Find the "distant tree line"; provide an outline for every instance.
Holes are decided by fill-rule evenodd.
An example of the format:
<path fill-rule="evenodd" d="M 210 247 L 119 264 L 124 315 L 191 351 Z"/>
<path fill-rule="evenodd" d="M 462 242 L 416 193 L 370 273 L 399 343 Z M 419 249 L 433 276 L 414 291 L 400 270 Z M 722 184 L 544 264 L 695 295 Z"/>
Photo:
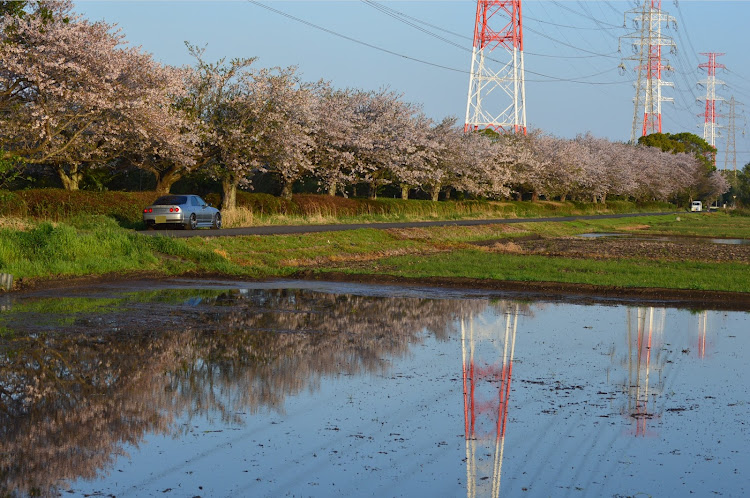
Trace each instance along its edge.
<path fill-rule="evenodd" d="M 123 35 L 105 22 L 91 22 L 74 13 L 69 0 L 0 3 L 0 182 L 7 182 L 33 168 L 53 171 L 64 189 L 77 190 L 85 178 L 103 170 L 109 174 L 135 168 L 153 175 L 157 192 L 168 192 L 177 181 L 197 172 L 221 185 L 223 209 L 234 208 L 238 188 L 253 189 L 253 180 L 262 172 L 277 179 L 281 196 L 290 197 L 294 184 L 332 194 L 376 196 L 384 187 L 400 191 L 403 198 L 420 191 L 433 200 L 453 194 L 487 198 L 575 199 L 605 202 L 609 195 L 638 200 L 675 200 L 715 197 L 729 189 L 726 180 L 707 163 L 706 148 L 664 147 L 662 142 L 629 146 L 584 134 L 570 140 L 535 131 L 523 136 L 485 131 L 465 134 L 452 117 L 437 122 L 425 116 L 420 107 L 403 101 L 401 95 L 389 90 L 334 89 L 328 81 L 304 82 L 295 68 L 256 68 L 254 58 L 207 61 L 203 47 L 186 44 L 195 62 L 191 68 L 164 66 L 139 49 L 127 46 Z"/>

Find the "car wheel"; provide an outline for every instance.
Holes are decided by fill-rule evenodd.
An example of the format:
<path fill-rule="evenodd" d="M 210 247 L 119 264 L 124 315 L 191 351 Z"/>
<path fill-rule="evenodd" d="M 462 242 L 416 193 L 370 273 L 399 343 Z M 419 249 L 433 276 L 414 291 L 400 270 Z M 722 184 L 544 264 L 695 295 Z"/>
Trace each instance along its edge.
<path fill-rule="evenodd" d="M 188 224 L 185 225 L 185 228 L 190 230 L 194 230 L 196 229 L 198 225 L 196 216 L 193 212 L 190 216 Z"/>
<path fill-rule="evenodd" d="M 216 213 L 213 218 L 212 224 L 212 228 L 215 229 L 220 229 L 222 225 L 221 213 Z"/>

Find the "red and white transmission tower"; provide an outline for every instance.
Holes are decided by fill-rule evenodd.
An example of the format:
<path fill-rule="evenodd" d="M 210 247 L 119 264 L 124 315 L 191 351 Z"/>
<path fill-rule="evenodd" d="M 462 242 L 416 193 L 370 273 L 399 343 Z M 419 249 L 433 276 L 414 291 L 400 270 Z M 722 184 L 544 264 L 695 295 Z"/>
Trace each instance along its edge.
<path fill-rule="evenodd" d="M 634 55 L 623 59 L 636 61 L 635 69 L 638 73 L 636 84 L 636 95 L 634 99 L 634 110 L 631 142 L 635 142 L 638 126 L 639 116 L 642 112 L 642 125 L 640 131 L 642 136 L 652 133 L 662 133 L 662 117 L 661 102 L 672 102 L 673 99 L 662 95 L 662 86 L 674 86 L 672 82 L 662 81 L 662 72 L 673 70 L 664 56 L 662 47 L 670 47 L 671 52 L 676 50 L 676 45 L 672 38 L 662 34 L 662 28 L 671 25 L 676 26 L 676 20 L 667 13 L 661 10 L 661 0 L 650 0 L 644 2 L 641 8 L 625 12 L 626 25 L 628 17 L 632 17 L 638 31 L 621 37 L 620 46 L 623 39 L 634 47 Z M 624 62 L 620 67 L 624 69 Z"/>
<path fill-rule="evenodd" d="M 706 90 L 706 96 L 697 98 L 700 100 L 705 100 L 705 112 L 698 115 L 704 117 L 704 132 L 703 137 L 710 145 L 715 147 L 716 143 L 716 138 L 719 134 L 718 130 L 719 126 L 716 121 L 716 118 L 721 116 L 717 113 L 716 102 L 724 99 L 716 95 L 716 84 L 723 85 L 724 82 L 716 79 L 716 69 L 725 68 L 725 65 L 716 63 L 716 58 L 725 54 L 712 52 L 700 54 L 708 57 L 708 62 L 699 64 L 699 68 L 707 70 L 707 78 L 698 83 L 699 86 L 705 86 Z"/>
<path fill-rule="evenodd" d="M 465 131 L 490 128 L 498 132 L 517 132 L 526 133 L 526 121 L 521 0 L 478 0 L 473 43 L 473 51 L 466 112 Z"/>

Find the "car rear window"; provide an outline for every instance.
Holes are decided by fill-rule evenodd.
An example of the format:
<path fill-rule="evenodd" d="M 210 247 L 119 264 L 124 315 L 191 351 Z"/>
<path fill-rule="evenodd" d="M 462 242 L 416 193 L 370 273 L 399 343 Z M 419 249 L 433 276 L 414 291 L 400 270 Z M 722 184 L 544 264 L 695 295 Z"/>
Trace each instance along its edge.
<path fill-rule="evenodd" d="M 187 203 L 187 196 L 169 195 L 171 196 L 163 196 L 158 198 L 152 205 L 181 205 Z"/>

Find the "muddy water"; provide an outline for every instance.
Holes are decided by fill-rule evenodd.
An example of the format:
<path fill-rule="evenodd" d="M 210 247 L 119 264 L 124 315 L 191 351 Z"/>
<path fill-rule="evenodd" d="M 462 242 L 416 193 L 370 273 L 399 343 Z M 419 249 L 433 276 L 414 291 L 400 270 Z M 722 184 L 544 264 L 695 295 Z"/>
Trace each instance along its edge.
<path fill-rule="evenodd" d="M 262 284 L 172 281 L 104 285 L 2 297 L 0 311 L 0 493 L 76 496 L 480 496 L 747 495 L 750 485 L 746 467 L 750 445 L 749 392 L 747 388 L 750 318 L 747 313 L 669 309 L 655 307 L 538 302 L 471 292 L 295 282 Z"/>
<path fill-rule="evenodd" d="M 646 236 L 642 234 L 637 235 L 633 235 L 625 233 L 609 232 L 590 232 L 578 234 L 578 237 L 596 239 L 606 237 L 626 237 L 631 239 L 673 242 L 677 241 L 685 243 L 691 241 L 695 243 L 706 242 L 725 245 L 750 245 L 750 239 L 724 238 L 704 238 L 684 236 Z"/>

